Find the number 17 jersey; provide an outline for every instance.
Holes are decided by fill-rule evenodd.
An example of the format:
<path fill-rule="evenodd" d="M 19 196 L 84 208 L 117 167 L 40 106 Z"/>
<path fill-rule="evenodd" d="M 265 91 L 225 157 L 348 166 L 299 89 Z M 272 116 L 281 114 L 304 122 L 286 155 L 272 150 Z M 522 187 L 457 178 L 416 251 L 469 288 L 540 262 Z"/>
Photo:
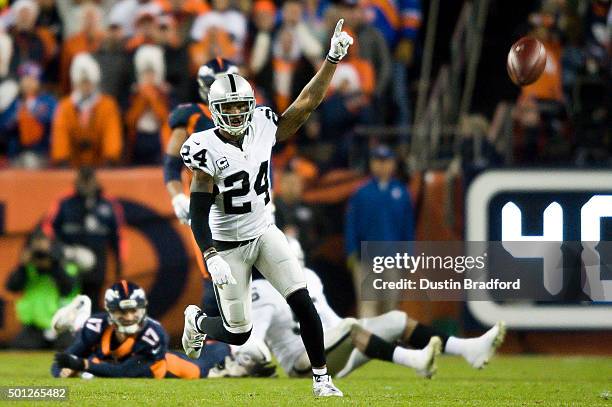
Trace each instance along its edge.
<path fill-rule="evenodd" d="M 186 140 L 181 149 L 181 155 L 186 166 L 192 170 L 201 170 L 212 177 L 215 185 L 213 193 L 215 197 L 210 213 L 209 222 L 213 239 L 221 241 L 240 241 L 253 239 L 263 234 L 273 222 L 271 211 L 267 207 L 270 203 L 271 195 L 269 178 L 271 152 L 276 140 L 276 129 L 277 117 L 268 107 L 257 107 L 254 111 L 251 123 L 244 136 L 241 147 L 231 143 L 220 134 L 220 130 L 216 128 L 194 133 Z"/>

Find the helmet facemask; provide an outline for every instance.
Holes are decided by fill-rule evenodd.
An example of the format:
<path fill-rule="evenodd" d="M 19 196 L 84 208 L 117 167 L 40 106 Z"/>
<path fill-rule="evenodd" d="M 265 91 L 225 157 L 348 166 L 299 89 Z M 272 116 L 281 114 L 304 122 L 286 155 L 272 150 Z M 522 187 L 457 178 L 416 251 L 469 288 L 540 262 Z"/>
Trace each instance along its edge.
<path fill-rule="evenodd" d="M 105 311 L 107 311 L 109 320 L 116 328 L 118 332 L 129 335 L 137 334 L 144 326 L 146 321 L 146 314 L 147 302 L 146 295 L 143 289 L 134 283 L 125 280 L 121 280 L 106 290 L 104 300 Z"/>
<path fill-rule="evenodd" d="M 128 335 L 133 335 L 141 330 L 145 317 L 147 316 L 147 312 L 145 308 L 136 306 L 136 304 L 125 304 L 124 307 L 117 309 L 107 309 L 111 323 L 116 326 L 118 332 Z M 122 302 L 134 301 L 136 300 L 123 300 Z"/>
<path fill-rule="evenodd" d="M 255 98 L 246 96 L 238 96 L 230 97 L 210 103 L 210 109 L 215 125 L 227 133 L 235 138 L 239 138 L 243 136 L 251 122 L 255 106 Z"/>

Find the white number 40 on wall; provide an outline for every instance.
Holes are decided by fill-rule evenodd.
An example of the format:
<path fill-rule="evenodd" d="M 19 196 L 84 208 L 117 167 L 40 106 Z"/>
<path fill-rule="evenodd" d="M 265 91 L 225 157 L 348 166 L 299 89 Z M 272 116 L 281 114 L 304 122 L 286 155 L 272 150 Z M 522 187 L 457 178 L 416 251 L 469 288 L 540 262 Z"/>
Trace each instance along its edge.
<path fill-rule="evenodd" d="M 502 209 L 502 239 L 504 248 L 516 258 L 543 258 L 543 276 L 544 286 L 551 295 L 557 295 L 563 287 L 563 270 L 557 266 L 562 255 L 561 246 L 564 240 L 563 231 L 563 209 L 559 203 L 553 202 L 543 211 L 543 235 L 522 235 L 522 213 L 519 207 L 513 202 L 507 202 Z M 612 280 L 601 280 L 600 255 L 597 246 L 601 238 L 601 218 L 612 217 L 612 195 L 595 195 L 581 207 L 581 238 L 583 249 L 581 257 L 585 268 L 585 279 L 582 283 L 583 291 L 594 301 L 612 301 Z M 548 242 L 548 245 L 525 245 L 520 242 Z"/>

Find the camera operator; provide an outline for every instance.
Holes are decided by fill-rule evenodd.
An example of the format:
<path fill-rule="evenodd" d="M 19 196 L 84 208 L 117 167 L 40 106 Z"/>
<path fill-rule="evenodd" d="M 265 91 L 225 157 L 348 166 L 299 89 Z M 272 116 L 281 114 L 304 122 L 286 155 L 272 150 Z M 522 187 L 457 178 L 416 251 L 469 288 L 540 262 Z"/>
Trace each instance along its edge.
<path fill-rule="evenodd" d="M 9 291 L 23 294 L 16 304 L 16 316 L 23 326 L 22 330 L 14 340 L 12 346 L 16 348 L 27 349 L 37 349 L 46 348 L 55 344 L 59 346 L 61 342 L 51 329 L 51 319 L 56 311 L 78 293 L 77 278 L 79 271 L 93 266 L 93 253 L 88 253 L 80 248 L 65 247 L 44 234 L 40 229 L 33 233 L 21 256 L 20 263 L 17 268 L 10 276 L 5 286 Z"/>

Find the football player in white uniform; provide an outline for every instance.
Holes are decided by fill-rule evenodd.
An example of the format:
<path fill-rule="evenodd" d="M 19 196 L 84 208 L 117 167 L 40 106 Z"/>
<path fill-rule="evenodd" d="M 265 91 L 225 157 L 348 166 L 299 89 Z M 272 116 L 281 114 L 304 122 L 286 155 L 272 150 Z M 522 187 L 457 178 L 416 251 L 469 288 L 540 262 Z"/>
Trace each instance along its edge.
<path fill-rule="evenodd" d="M 342 396 L 342 392 L 334 386 L 326 368 L 323 331 L 320 318 L 306 288 L 306 281 L 302 270 L 283 234 L 274 224 L 270 210 L 269 161 L 273 145 L 290 137 L 298 130 L 322 101 L 335 71 L 337 63 L 346 55 L 353 40 L 342 28 L 342 18 L 336 25 L 328 55 L 318 71 L 287 110 L 279 118 L 268 108 L 256 107 L 253 89 L 245 79 L 235 74 L 220 75 L 211 86 L 208 97 L 210 109 L 216 128 L 192 134 L 182 147 L 181 152 L 184 162 L 193 172 L 190 206 L 191 227 L 213 282 L 221 317 L 207 317 L 195 304 L 185 308 L 185 325 L 182 341 L 185 352 L 191 357 L 199 357 L 206 336 L 229 344 L 242 345 L 248 340 L 252 329 L 251 306 L 251 269 L 254 265 L 286 300 L 302 327 L 302 339 L 312 367 L 313 379 L 313 393 L 317 396 Z"/>
<path fill-rule="evenodd" d="M 314 271 L 304 267 L 309 290 L 324 326 L 329 373 L 337 377 L 343 377 L 373 358 L 390 361 L 414 368 L 420 376 L 430 378 L 436 371 L 435 357 L 443 343 L 445 353 L 462 356 L 472 367 L 483 368 L 504 340 L 505 326 L 501 321 L 480 337 L 466 339 L 448 336 L 410 318 L 402 311 L 392 311 L 376 317 L 357 320 L 351 318 L 341 319 L 328 304 L 323 292 L 323 285 Z M 232 361 L 226 361 L 225 371 L 216 368 L 211 371 L 212 377 L 247 374 L 249 370 L 258 371 L 257 364 L 266 365 L 271 360 L 262 349 L 261 342 L 265 342 L 289 376 L 301 376 L 310 366 L 299 337 L 299 324 L 293 318 L 288 306 L 266 280 L 255 280 L 253 284 L 254 326 L 252 335 L 247 343 L 235 351 L 235 364 L 241 364 L 245 359 L 252 363 L 249 369 L 242 369 L 238 366 L 232 366 Z M 290 246 L 303 267 L 303 252 L 297 240 L 289 238 Z M 411 350 L 390 344 L 398 342 L 402 343 L 419 350 Z"/>
<path fill-rule="evenodd" d="M 301 330 L 289 307 L 282 297 L 267 280 L 259 279 L 252 282 L 253 312 L 253 330 L 248 342 L 234 351 L 234 360 L 226 357 L 225 367 L 212 369 L 209 377 L 249 376 L 251 371 L 257 372 L 271 360 L 261 343 L 265 343 L 289 377 L 300 377 L 309 373 L 311 366 L 300 337 Z M 358 350 L 369 358 L 387 361 L 415 369 L 418 375 L 430 378 L 436 373 L 436 358 L 440 353 L 441 339 L 433 336 L 425 348 L 417 350 L 403 348 L 387 341 L 363 328 L 355 318 L 342 319 L 330 308 L 323 294 L 323 287 L 319 278 L 312 270 L 304 268 L 309 292 L 323 323 L 328 371 L 330 375 L 335 376 L 345 367 L 353 351 Z"/>

